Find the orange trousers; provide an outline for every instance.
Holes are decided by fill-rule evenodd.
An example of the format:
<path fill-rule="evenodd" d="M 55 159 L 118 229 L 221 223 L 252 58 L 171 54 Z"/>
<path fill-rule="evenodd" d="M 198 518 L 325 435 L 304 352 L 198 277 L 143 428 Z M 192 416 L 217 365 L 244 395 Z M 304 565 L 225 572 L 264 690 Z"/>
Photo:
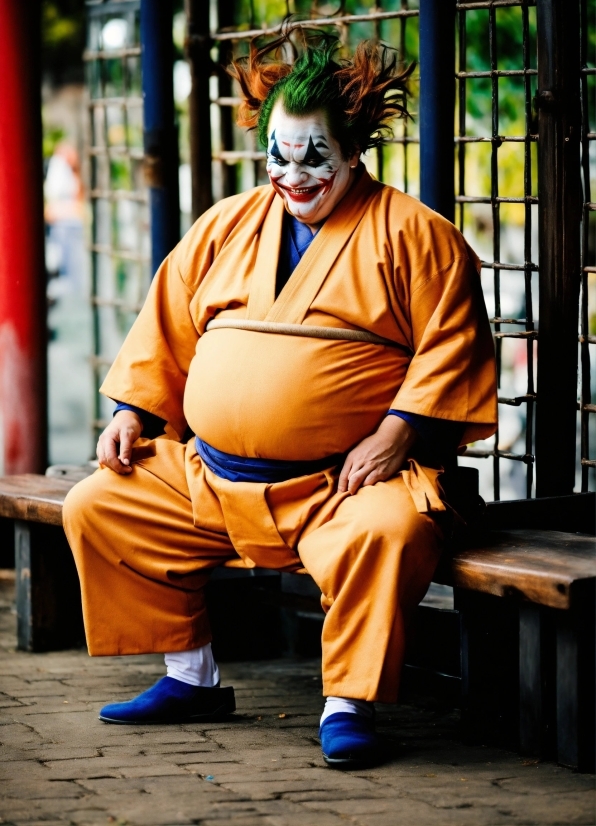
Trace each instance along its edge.
<path fill-rule="evenodd" d="M 161 438 L 147 444 L 128 477 L 103 469 L 74 486 L 64 503 L 64 524 L 80 576 L 87 641 L 90 655 L 113 655 L 190 650 L 212 640 L 203 591 L 211 569 L 228 561 L 289 571 L 308 570 L 322 591 L 322 604 L 326 614 L 322 634 L 324 695 L 395 703 L 403 660 L 406 618 L 427 590 L 441 552 L 443 532 L 422 504 L 433 498 L 433 489 L 420 466 L 416 478 L 405 473 L 388 481 L 360 489 L 355 496 L 337 493 L 337 474 L 325 472 L 273 485 L 224 482 L 205 468 L 192 446 Z"/>

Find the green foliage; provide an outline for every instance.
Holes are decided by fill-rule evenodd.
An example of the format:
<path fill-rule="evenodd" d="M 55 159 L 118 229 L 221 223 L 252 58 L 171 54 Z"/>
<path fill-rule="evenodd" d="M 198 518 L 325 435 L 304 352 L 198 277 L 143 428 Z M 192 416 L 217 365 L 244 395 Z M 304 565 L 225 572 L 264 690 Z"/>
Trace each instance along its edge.
<path fill-rule="evenodd" d="M 83 69 L 82 56 L 85 44 L 85 8 L 82 0 L 43 0 L 41 5 L 42 13 L 42 62 L 44 74 L 54 83 L 71 82 L 83 82 Z"/>
<path fill-rule="evenodd" d="M 78 36 L 80 27 L 80 21 L 71 17 L 66 17 L 61 14 L 55 2 L 46 1 L 43 4 L 43 22 L 44 44 L 50 48 L 60 48 L 69 43 Z"/>
<path fill-rule="evenodd" d="M 53 155 L 57 145 L 64 139 L 66 135 L 65 130 L 61 127 L 50 125 L 46 125 L 44 122 L 43 135 L 43 156 L 46 161 Z"/>
<path fill-rule="evenodd" d="M 124 189 L 128 190 L 132 189 L 132 184 L 130 166 L 129 160 L 110 159 L 110 178 L 111 188 L 117 190 Z"/>
<path fill-rule="evenodd" d="M 493 46 L 493 56 L 496 60 L 496 68 L 502 70 L 523 69 L 523 22 L 521 7 L 495 9 L 496 37 Z M 489 36 L 489 10 L 471 10 L 466 13 L 466 31 L 467 45 L 465 57 L 465 67 L 467 71 L 477 72 L 491 70 L 491 48 Z M 523 134 L 524 110 L 524 97 L 523 80 L 519 78 L 500 77 L 497 85 L 499 128 L 500 134 Z M 491 108 L 492 84 L 489 79 L 472 79 L 467 81 L 467 109 L 470 134 L 491 134 Z M 528 52 L 530 68 L 536 68 L 536 10 L 531 6 L 528 10 Z M 534 79 L 532 92 L 536 91 Z"/>

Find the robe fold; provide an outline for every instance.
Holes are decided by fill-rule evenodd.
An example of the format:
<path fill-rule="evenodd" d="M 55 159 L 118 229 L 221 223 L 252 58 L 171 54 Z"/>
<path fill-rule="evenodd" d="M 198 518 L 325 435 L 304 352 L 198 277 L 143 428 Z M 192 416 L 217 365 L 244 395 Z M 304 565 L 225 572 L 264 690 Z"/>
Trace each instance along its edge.
<path fill-rule="evenodd" d="M 362 170 L 359 180 L 326 220 L 278 296 L 274 294 L 285 206 L 269 185 L 221 201 L 199 219 L 158 270 L 145 303 L 100 390 L 108 396 L 154 414 L 166 422 L 164 437 L 140 443 L 132 474 L 123 478 L 104 468 L 75 487 L 64 504 L 65 526 L 81 577 L 88 644 L 91 654 L 186 650 L 210 639 L 202 589 L 210 569 L 223 562 L 291 571 L 308 570 L 322 589 L 324 694 L 393 702 L 397 693 L 407 615 L 425 593 L 441 552 L 442 531 L 434 516 L 445 509 L 439 482 L 440 468 L 423 467 L 412 458 L 396 478 L 361 489 L 353 496 L 337 493 L 338 468 L 332 467 L 277 483 L 230 481 L 211 472 L 197 453 L 194 440 L 180 444 L 188 427 L 217 452 L 256 459 L 313 462 L 346 452 L 374 432 L 390 408 L 464 424 L 462 443 L 490 436 L 496 429 L 496 378 L 492 338 L 481 291 L 477 258 L 453 225 L 412 198 L 378 182 Z M 392 344 L 305 337 L 220 327 L 205 331 L 214 317 L 371 332 Z"/>
<path fill-rule="evenodd" d="M 158 270 L 147 299 L 101 389 L 104 394 L 158 415 L 180 439 L 188 426 L 206 442 L 229 454 L 285 460 L 309 460 L 346 451 L 376 428 L 390 407 L 416 414 L 466 423 L 461 444 L 491 436 L 496 426 L 496 380 L 493 343 L 478 275 L 479 261 L 453 225 L 412 198 L 377 182 L 364 171 L 354 188 L 324 224 L 276 300 L 275 286 L 284 204 L 269 185 L 221 201 L 200 218 Z M 360 342 L 328 341 L 229 329 L 204 330 L 214 317 L 266 320 L 281 323 L 339 327 L 372 332 L 399 345 L 393 348 Z"/>

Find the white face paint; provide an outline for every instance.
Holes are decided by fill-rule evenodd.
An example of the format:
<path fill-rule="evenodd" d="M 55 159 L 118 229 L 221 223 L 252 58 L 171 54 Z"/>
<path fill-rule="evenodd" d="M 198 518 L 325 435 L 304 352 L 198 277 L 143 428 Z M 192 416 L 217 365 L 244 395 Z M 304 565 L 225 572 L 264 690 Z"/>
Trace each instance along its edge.
<path fill-rule="evenodd" d="M 299 117 L 288 115 L 279 99 L 271 114 L 268 129 L 267 171 L 274 189 L 284 200 L 287 210 L 299 220 L 315 228 L 328 216 L 350 187 L 360 153 L 356 152 L 350 159 L 344 159 L 339 142 L 332 136 L 324 111 L 319 111 L 307 116 Z"/>

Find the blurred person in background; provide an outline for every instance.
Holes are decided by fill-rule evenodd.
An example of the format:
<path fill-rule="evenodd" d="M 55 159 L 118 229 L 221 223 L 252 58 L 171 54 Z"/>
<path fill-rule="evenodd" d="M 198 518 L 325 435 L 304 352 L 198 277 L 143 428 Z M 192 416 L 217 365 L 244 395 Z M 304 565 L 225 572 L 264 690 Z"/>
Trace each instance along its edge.
<path fill-rule="evenodd" d="M 46 258 L 49 272 L 58 276 L 50 281 L 48 291 L 50 298 L 58 298 L 67 294 L 84 295 L 85 252 L 83 223 L 84 209 L 84 192 L 81 178 L 78 151 L 66 142 L 59 143 L 49 161 L 44 185 L 45 207 L 45 219 L 48 230 L 46 246 Z"/>

